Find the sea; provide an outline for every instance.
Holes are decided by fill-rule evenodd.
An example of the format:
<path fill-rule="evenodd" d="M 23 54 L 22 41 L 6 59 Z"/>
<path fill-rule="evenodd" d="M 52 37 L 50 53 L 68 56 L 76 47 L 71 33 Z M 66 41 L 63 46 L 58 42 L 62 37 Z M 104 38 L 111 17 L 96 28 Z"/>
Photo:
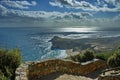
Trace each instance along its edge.
<path fill-rule="evenodd" d="M 5 28 L 0 28 L 0 47 L 9 49 L 18 48 L 19 48 L 22 54 L 24 62 L 25 61 L 35 61 L 48 59 L 59 58 L 63 58 L 67 57 L 66 50 L 61 50 L 59 49 L 55 50 L 51 50 L 52 43 L 49 41 L 55 36 L 57 36 L 65 38 L 79 39 L 86 38 L 96 38 L 111 37 L 115 37 L 120 36 L 120 31 L 104 30 L 96 30 L 96 28 L 51 28 L 31 27 L 18 27 L 20 28 L 12 27 L 6 27 L 8 28 L 3 27 Z"/>

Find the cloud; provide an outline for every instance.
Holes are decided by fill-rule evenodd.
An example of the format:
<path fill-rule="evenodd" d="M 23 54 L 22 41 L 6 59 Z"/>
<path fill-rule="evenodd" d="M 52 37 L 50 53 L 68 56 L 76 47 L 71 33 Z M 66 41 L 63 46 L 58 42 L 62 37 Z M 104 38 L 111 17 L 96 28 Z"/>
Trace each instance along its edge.
<path fill-rule="evenodd" d="M 56 1 L 52 1 L 48 3 L 53 6 L 63 7 L 76 9 L 80 9 L 86 11 L 103 11 L 106 12 L 104 11 L 115 12 L 119 12 L 120 10 L 120 0 L 97 0 L 93 2 L 94 1 L 90 2 L 89 1 L 89 0 L 84 1 L 72 0 L 54 0 Z"/>
<path fill-rule="evenodd" d="M 51 12 L 41 11 L 35 11 L 21 10 L 11 9 L 7 9 L 5 6 L 1 5 L 0 6 L 0 27 L 6 26 L 9 27 L 7 26 L 15 27 L 13 26 L 18 27 L 22 27 L 20 26 L 24 27 L 29 26 L 29 27 L 38 26 L 36 27 L 43 26 L 49 27 L 51 26 L 68 27 L 75 26 L 79 27 L 84 26 L 89 27 L 93 26 L 104 27 L 108 26 L 113 27 L 113 26 L 115 27 L 119 27 L 120 23 L 119 24 L 120 20 L 120 15 L 115 16 L 117 17 L 107 18 L 96 18 L 95 19 L 94 14 L 93 14 L 89 12 L 59 12 L 55 11 Z"/>
<path fill-rule="evenodd" d="M 120 0 L 105 0 L 107 3 L 115 5 L 117 2 L 118 1 Z"/>
<path fill-rule="evenodd" d="M 10 9 L 6 9 L 4 6 L 0 5 L 0 10 L 3 10 L 0 12 L 7 12 L 2 15 L 3 17 L 6 16 L 9 18 L 9 16 L 16 17 L 23 17 L 27 18 L 42 19 L 51 19 L 55 20 L 64 19 L 84 19 L 90 17 L 92 17 L 92 14 L 87 12 L 64 12 L 64 13 L 53 11 L 55 12 L 51 12 L 39 11 L 27 11 L 23 10 L 25 11 L 21 10 L 16 10 Z"/>
<path fill-rule="evenodd" d="M 89 3 L 85 1 L 81 1 L 79 2 L 75 0 L 57 0 L 54 2 L 49 2 L 50 5 L 55 6 L 63 7 L 72 8 L 79 9 L 90 10 L 95 9 L 95 7 Z"/>
<path fill-rule="evenodd" d="M 36 26 L 42 25 L 46 25 L 51 26 L 49 25 L 54 26 L 52 25 L 56 26 L 65 25 L 70 23 L 75 25 L 77 21 L 81 21 L 85 20 L 84 21 L 88 19 L 89 18 L 93 17 L 93 15 L 91 13 L 87 12 L 63 12 L 65 13 L 54 11 L 54 12 L 38 11 L 34 11 L 20 10 L 8 9 L 1 5 L 0 6 L 0 24 L 4 25 L 13 26 L 13 25 L 15 26 L 19 26 L 15 24 L 18 24 L 22 26 L 25 25 L 29 26 L 33 26 L 38 25 Z"/>
<path fill-rule="evenodd" d="M 3 6 L 1 5 L 0 5 L 0 11 L 3 11 L 7 9 Z"/>
<path fill-rule="evenodd" d="M 0 5 L 0 14 L 1 16 L 5 16 L 5 15 L 7 12 L 7 8 L 3 7 L 5 6 Z"/>
<path fill-rule="evenodd" d="M 31 6 L 35 6 L 37 3 L 34 1 L 29 2 L 27 1 L 14 1 L 6 0 L 2 0 L 1 3 L 5 5 L 13 8 L 22 9 L 28 9 L 30 5 Z"/>

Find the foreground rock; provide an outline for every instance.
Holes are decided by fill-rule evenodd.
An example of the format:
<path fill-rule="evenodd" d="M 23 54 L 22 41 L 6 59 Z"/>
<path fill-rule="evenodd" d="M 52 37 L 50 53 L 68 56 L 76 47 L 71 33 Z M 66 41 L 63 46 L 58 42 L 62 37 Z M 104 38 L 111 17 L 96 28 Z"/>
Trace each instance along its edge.
<path fill-rule="evenodd" d="M 16 80 L 39 80 L 39 78 L 43 77 L 44 76 L 48 75 L 52 73 L 59 72 L 70 74 L 78 75 L 82 75 L 84 76 L 88 75 L 88 74 L 93 72 L 97 70 L 102 68 L 106 68 L 107 66 L 105 62 L 101 60 L 97 60 L 97 59 L 90 61 L 86 63 L 81 63 L 83 64 L 73 62 L 68 60 L 54 59 L 52 60 L 43 61 L 35 62 L 31 62 L 29 65 L 28 63 L 24 65 L 24 66 L 26 65 L 25 69 L 24 67 L 23 69 L 23 66 L 22 66 L 19 67 L 16 72 L 17 76 L 16 75 Z M 21 70 L 22 69 L 24 70 Z M 24 74 L 21 74 L 22 73 Z"/>
<path fill-rule="evenodd" d="M 102 75 L 100 76 L 99 76 L 98 80 L 120 80 L 120 67 L 115 67 L 117 68 L 112 68 L 105 70 L 104 71 Z"/>
<path fill-rule="evenodd" d="M 118 75 L 110 75 L 100 76 L 98 80 L 120 80 L 120 74 Z"/>
<path fill-rule="evenodd" d="M 75 75 L 68 74 L 64 73 L 66 74 L 63 73 L 57 72 L 56 73 L 52 73 L 48 75 L 42 77 L 37 80 L 94 80 L 88 77 Z"/>

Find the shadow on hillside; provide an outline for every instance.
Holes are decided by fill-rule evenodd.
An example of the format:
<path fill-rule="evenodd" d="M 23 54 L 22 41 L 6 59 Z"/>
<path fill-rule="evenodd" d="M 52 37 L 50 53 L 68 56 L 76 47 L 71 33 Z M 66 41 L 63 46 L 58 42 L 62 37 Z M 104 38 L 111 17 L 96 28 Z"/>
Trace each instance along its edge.
<path fill-rule="evenodd" d="M 56 73 L 52 73 L 45 76 L 43 76 L 38 79 L 35 80 L 54 80 L 59 77 L 59 76 L 65 74 L 61 72 L 54 72 Z"/>
<path fill-rule="evenodd" d="M 91 73 L 86 76 L 87 77 L 94 79 L 98 78 L 102 73 L 103 70 L 106 70 L 102 68 L 103 69 L 99 69 Z"/>
<path fill-rule="evenodd" d="M 54 80 L 61 76 L 62 75 L 67 73 L 58 72 L 54 72 L 56 73 L 52 73 L 45 76 L 40 77 L 37 79 L 34 80 Z M 106 69 L 100 69 L 98 70 L 97 70 L 85 76 L 86 77 L 93 79 L 99 78 L 98 77 L 102 72 L 102 71 Z M 77 75 L 77 76 L 81 76 L 79 75 Z M 72 73 L 71 75 L 73 75 Z M 76 76 L 76 75 L 75 75 L 75 76 Z"/>

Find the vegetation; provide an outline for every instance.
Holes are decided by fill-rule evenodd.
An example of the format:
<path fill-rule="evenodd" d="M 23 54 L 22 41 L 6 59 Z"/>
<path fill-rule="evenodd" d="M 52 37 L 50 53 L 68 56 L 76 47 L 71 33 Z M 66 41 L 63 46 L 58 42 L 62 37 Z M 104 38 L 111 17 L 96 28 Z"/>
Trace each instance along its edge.
<path fill-rule="evenodd" d="M 119 49 L 115 51 L 114 54 L 109 57 L 107 62 L 110 67 L 119 67 L 120 65 L 120 48 L 117 48 Z"/>
<path fill-rule="evenodd" d="M 19 49 L 17 48 L 16 48 L 12 50 L 0 49 L 0 80 L 14 80 L 15 72 L 16 68 L 20 65 L 22 61 L 22 57 Z"/>
<path fill-rule="evenodd" d="M 7 80 L 7 79 L 1 71 L 0 69 L 0 80 Z"/>
<path fill-rule="evenodd" d="M 113 52 L 114 51 L 109 52 L 105 52 L 93 54 L 95 53 L 93 51 L 88 49 L 86 50 L 84 50 L 86 51 L 82 53 L 74 56 L 71 56 L 70 59 L 77 62 L 84 62 L 94 59 L 92 58 L 102 59 L 100 60 L 105 60 L 110 67 L 120 67 L 120 47 L 118 47 L 118 49 Z"/>
<path fill-rule="evenodd" d="M 78 62 L 84 62 L 94 59 L 94 52 L 92 50 L 86 49 L 88 50 L 84 50 L 86 51 L 82 53 L 74 56 L 69 57 L 71 58 L 71 60 Z"/>
<path fill-rule="evenodd" d="M 94 54 L 95 56 L 95 58 L 107 61 L 110 56 L 111 56 L 113 52 L 103 52 Z"/>
<path fill-rule="evenodd" d="M 94 59 L 94 52 L 91 50 L 87 49 L 83 54 L 82 59 L 84 61 L 88 61 Z"/>

